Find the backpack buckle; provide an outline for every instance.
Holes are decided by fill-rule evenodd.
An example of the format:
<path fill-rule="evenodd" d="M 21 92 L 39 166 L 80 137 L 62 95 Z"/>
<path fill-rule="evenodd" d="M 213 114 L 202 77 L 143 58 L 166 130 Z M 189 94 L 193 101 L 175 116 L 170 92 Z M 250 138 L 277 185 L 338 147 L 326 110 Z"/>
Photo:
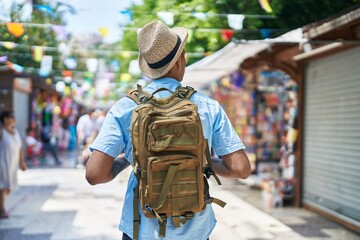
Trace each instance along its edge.
<path fill-rule="evenodd" d="M 154 212 L 153 208 L 152 208 L 147 204 L 144 206 L 147 212 L 152 215 L 155 215 Z"/>
<path fill-rule="evenodd" d="M 205 167 L 204 173 L 207 179 L 209 179 L 213 174 L 214 176 L 214 170 L 213 172 L 212 168 L 208 167 Z"/>

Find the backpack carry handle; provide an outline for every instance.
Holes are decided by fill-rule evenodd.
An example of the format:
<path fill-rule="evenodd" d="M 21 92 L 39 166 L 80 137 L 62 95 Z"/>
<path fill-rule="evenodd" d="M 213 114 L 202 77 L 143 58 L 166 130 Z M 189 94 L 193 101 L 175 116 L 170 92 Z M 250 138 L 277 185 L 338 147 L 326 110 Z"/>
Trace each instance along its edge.
<path fill-rule="evenodd" d="M 145 102 L 151 100 L 151 99 L 155 99 L 156 102 L 156 99 L 155 94 L 162 91 L 168 91 L 170 92 L 172 96 L 178 96 L 175 92 L 170 90 L 166 88 L 160 88 L 155 91 L 151 94 L 143 90 L 141 85 L 138 84 L 137 86 L 138 96 L 141 101 L 141 102 Z"/>

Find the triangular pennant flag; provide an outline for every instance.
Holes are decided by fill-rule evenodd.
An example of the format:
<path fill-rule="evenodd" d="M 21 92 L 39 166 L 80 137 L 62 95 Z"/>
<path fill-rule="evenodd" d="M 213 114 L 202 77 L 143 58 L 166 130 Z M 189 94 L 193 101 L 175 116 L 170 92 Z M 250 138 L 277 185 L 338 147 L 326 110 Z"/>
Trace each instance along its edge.
<path fill-rule="evenodd" d="M 234 31 L 232 30 L 225 29 L 221 30 L 221 36 L 224 41 L 227 41 L 231 40 L 232 36 L 234 35 Z"/>
<path fill-rule="evenodd" d="M 35 46 L 33 49 L 33 57 L 34 61 L 39 62 L 42 60 L 44 53 L 44 48 L 40 46 Z"/>
<path fill-rule="evenodd" d="M 269 0 L 258 0 L 260 5 L 262 8 L 264 10 L 268 13 L 272 13 L 273 11 L 270 5 Z"/>
<path fill-rule="evenodd" d="M 52 29 L 55 33 L 57 37 L 57 40 L 62 41 L 60 40 L 65 40 L 67 39 L 67 35 L 66 28 L 64 26 L 58 25 L 52 25 L 51 27 Z"/>
<path fill-rule="evenodd" d="M 89 58 L 88 60 L 87 58 L 86 66 L 87 64 L 87 69 L 88 71 L 93 73 L 97 71 L 98 65 L 98 60 L 95 58 Z"/>
<path fill-rule="evenodd" d="M 228 21 L 228 25 L 233 29 L 237 30 L 241 30 L 243 27 L 243 21 L 245 18 L 245 16 L 240 14 L 229 14 L 227 15 Z"/>
<path fill-rule="evenodd" d="M 193 12 L 192 15 L 194 17 L 201 20 L 206 20 L 207 18 L 207 14 L 202 12 Z"/>
<path fill-rule="evenodd" d="M 102 37 L 106 37 L 108 35 L 109 29 L 104 27 L 101 27 L 98 29 Z"/>
<path fill-rule="evenodd" d="M 45 13 L 49 14 L 50 16 L 54 17 L 55 15 L 51 7 L 50 6 L 40 5 L 33 5 L 35 9 L 36 9 Z"/>
<path fill-rule="evenodd" d="M 4 62 L 8 61 L 8 57 L 6 56 L 0 56 L 0 63 L 4 63 Z"/>
<path fill-rule="evenodd" d="M 131 81 L 131 74 L 127 73 L 124 73 L 120 74 L 120 80 L 124 82 L 128 82 Z"/>
<path fill-rule="evenodd" d="M 46 76 L 50 75 L 51 69 L 52 71 L 52 66 L 53 58 L 54 57 L 50 56 L 46 55 L 48 56 L 44 56 L 41 61 L 41 65 L 39 73 L 40 76 Z"/>
<path fill-rule="evenodd" d="M 15 36 L 15 37 L 19 37 L 24 33 L 24 29 L 22 24 L 21 23 L 9 22 L 7 23 L 6 24 L 6 25 L 8 32 Z"/>
<path fill-rule="evenodd" d="M 272 30 L 270 29 L 260 29 L 260 32 L 263 38 L 270 38 L 271 36 Z"/>
<path fill-rule="evenodd" d="M 1 43 L 3 47 L 4 46 L 6 49 L 10 50 L 14 48 L 16 47 L 14 46 L 16 46 L 14 42 L 3 42 Z"/>
<path fill-rule="evenodd" d="M 69 69 L 72 70 L 76 68 L 77 66 L 77 60 L 75 58 L 71 57 L 70 58 L 66 58 L 64 61 L 64 65 Z"/>
<path fill-rule="evenodd" d="M 122 10 L 121 9 L 120 14 L 124 16 L 125 19 L 124 20 L 125 24 L 132 22 L 133 22 L 133 15 L 132 11 L 128 10 Z"/>
<path fill-rule="evenodd" d="M 164 23 L 170 26 L 172 26 L 174 23 L 174 14 L 171 12 L 158 12 L 157 15 Z"/>

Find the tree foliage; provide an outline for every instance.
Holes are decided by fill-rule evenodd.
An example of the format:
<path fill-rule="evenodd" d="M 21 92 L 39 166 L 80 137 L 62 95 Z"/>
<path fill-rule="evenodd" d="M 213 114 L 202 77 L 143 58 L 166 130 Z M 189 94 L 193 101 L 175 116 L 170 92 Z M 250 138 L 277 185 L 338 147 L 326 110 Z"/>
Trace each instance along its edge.
<path fill-rule="evenodd" d="M 328 0 L 317 1 L 309 0 L 299 1 L 271 0 L 270 3 L 274 13 L 266 13 L 261 7 L 258 0 L 248 0 L 244 1 L 232 0 L 167 0 L 144 0 L 142 5 L 133 5 L 130 10 L 133 11 L 133 22 L 126 27 L 122 41 L 122 48 L 137 51 L 136 40 L 136 29 L 141 27 L 153 20 L 158 20 L 157 12 L 165 11 L 174 13 L 174 25 L 171 27 L 180 26 L 187 27 L 190 31 L 190 36 L 186 48 L 187 53 L 203 53 L 206 55 L 218 50 L 229 43 L 221 37 L 221 29 L 229 29 L 226 14 L 242 14 L 246 16 L 243 30 L 235 32 L 233 38 L 244 39 L 259 39 L 263 37 L 260 32 L 260 29 L 270 29 L 272 38 L 291 30 L 328 17 L 354 5 L 360 2 L 360 0 L 344 0 L 340 1 Z M 193 12 L 202 13 L 206 13 L 208 17 L 205 19 L 201 19 L 194 17 Z M 194 56 L 188 55 L 188 65 L 203 57 Z M 266 16 L 273 16 L 273 18 L 266 18 Z M 204 31 L 204 29 L 209 29 L 209 31 Z"/>

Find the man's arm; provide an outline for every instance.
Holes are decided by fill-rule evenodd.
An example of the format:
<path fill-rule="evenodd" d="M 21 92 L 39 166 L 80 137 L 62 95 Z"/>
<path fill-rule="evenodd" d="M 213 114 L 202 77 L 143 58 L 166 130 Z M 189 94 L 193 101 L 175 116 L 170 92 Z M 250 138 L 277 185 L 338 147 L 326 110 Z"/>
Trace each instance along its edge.
<path fill-rule="evenodd" d="M 215 173 L 223 177 L 230 178 L 240 178 L 245 179 L 250 175 L 251 171 L 249 160 L 244 150 L 239 150 L 232 153 L 222 156 L 220 160 L 213 161 L 213 169 Z"/>
<path fill-rule="evenodd" d="M 129 166 L 128 161 L 124 158 L 116 158 L 114 161 L 114 158 L 100 151 L 94 150 L 91 155 L 86 165 L 86 180 L 92 185 L 108 182 L 112 180 L 124 169 Z"/>

